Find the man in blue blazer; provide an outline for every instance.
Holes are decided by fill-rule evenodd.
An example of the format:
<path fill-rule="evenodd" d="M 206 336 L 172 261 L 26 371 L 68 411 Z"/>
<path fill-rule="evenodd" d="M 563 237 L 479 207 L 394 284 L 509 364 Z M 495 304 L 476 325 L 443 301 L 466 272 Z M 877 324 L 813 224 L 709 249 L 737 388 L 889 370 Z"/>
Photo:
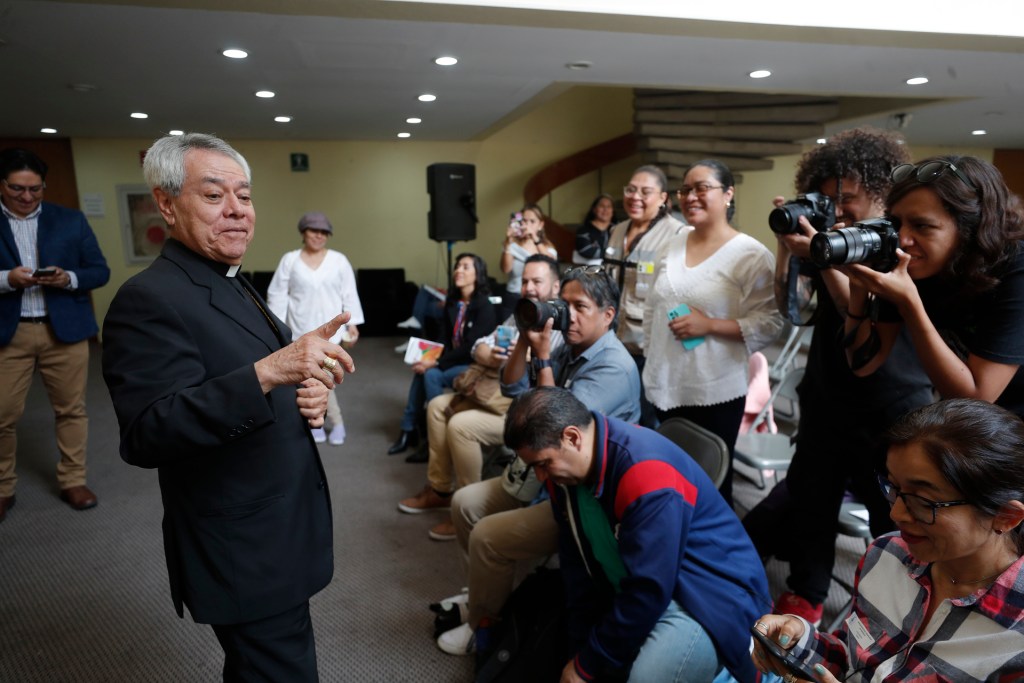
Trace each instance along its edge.
<path fill-rule="evenodd" d="M 35 368 L 39 370 L 55 414 L 56 438 L 60 456 L 56 472 L 61 498 L 78 511 L 96 506 L 97 498 L 86 485 L 87 420 L 85 398 L 89 354 L 88 339 L 98 332 L 89 291 L 107 283 L 110 273 L 96 239 L 83 213 L 42 201 L 48 165 L 33 153 L 20 149 L 8 149 L 0 153 L 0 375 L 6 385 L 0 395 L 0 523 L 15 502 L 16 425 L 24 410 L 25 400 Z"/>
<path fill-rule="evenodd" d="M 347 353 L 329 340 L 350 317 L 347 312 L 292 342 L 292 333 L 248 283 L 236 275 L 255 228 L 248 166 L 244 158 L 224 141 L 209 135 L 191 134 L 157 140 L 144 157 L 144 174 L 171 234 L 160 256 L 144 271 L 128 280 L 117 292 L 104 322 L 103 370 L 119 422 L 122 459 L 140 467 L 157 468 L 164 510 L 163 533 L 172 600 L 180 617 L 186 606 L 196 623 L 210 623 L 225 652 L 224 681 L 316 681 L 318 673 L 308 599 L 330 581 L 333 573 L 332 512 L 326 477 L 310 429 L 322 426 L 329 390 L 354 368 Z"/>

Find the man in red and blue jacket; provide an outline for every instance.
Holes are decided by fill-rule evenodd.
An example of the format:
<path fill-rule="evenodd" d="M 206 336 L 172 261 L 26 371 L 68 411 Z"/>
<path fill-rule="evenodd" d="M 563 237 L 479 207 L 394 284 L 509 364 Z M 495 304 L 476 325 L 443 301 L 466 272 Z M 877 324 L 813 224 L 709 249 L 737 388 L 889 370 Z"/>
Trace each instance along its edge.
<path fill-rule="evenodd" d="M 680 448 L 656 432 L 591 412 L 566 389 L 536 388 L 516 398 L 508 412 L 504 436 L 507 443 L 548 486 L 559 531 L 559 556 L 568 597 L 570 643 L 574 654 L 563 671 L 561 682 L 598 681 L 609 676 L 621 679 L 629 672 L 629 681 L 710 681 L 727 673 L 744 683 L 758 677 L 749 657 L 749 625 L 771 605 L 764 568 L 741 523 L 698 464 Z"/>

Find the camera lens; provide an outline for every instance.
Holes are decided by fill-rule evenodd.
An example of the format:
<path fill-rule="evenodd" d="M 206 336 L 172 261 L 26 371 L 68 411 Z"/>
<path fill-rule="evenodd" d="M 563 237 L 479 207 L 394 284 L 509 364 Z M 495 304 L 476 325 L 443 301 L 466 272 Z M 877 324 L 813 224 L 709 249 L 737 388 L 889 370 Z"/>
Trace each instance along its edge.
<path fill-rule="evenodd" d="M 795 206 L 791 204 L 787 204 L 776 208 L 770 212 L 768 219 L 770 229 L 777 234 L 790 234 L 796 232 L 798 224 L 798 216 L 794 216 L 788 208 Z M 794 208 L 801 208 L 797 206 Z"/>
<path fill-rule="evenodd" d="M 516 304 L 514 310 L 514 316 L 517 326 L 522 330 L 532 329 L 537 326 L 541 319 L 542 311 L 539 307 L 539 303 L 530 300 L 522 297 Z"/>
<path fill-rule="evenodd" d="M 825 267 L 829 265 L 842 265 L 854 263 L 865 263 L 875 254 L 880 251 L 882 244 L 881 236 L 874 230 L 863 228 L 852 227 L 825 233 L 820 233 L 812 238 L 810 246 L 810 253 L 811 259 L 818 267 Z"/>

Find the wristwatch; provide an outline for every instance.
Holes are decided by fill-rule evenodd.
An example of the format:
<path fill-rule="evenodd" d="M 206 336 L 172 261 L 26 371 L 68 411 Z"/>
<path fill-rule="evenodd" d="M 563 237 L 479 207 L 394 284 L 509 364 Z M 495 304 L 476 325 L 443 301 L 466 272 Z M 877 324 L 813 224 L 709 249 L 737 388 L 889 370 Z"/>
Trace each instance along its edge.
<path fill-rule="evenodd" d="M 552 364 L 550 359 L 533 358 L 531 362 L 534 370 L 539 373 L 543 368 L 551 368 Z"/>

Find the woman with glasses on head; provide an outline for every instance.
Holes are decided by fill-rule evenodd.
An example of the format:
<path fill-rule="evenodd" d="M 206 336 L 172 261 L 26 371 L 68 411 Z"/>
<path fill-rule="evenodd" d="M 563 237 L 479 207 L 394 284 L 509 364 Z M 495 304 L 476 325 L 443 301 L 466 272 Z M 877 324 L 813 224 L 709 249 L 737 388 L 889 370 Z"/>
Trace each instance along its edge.
<path fill-rule="evenodd" d="M 663 171 L 655 165 L 644 165 L 635 170 L 629 182 L 623 189 L 623 206 L 629 218 L 612 228 L 604 261 L 621 290 L 617 336 L 634 359 L 641 374 L 644 367 L 644 340 L 643 317 L 646 298 L 653 283 L 654 263 L 659 250 L 667 240 L 683 230 L 683 224 L 669 214 L 667 179 Z M 651 427 L 657 425 L 653 407 L 641 394 L 641 424 Z"/>
<path fill-rule="evenodd" d="M 1024 675 L 1024 540 L 1021 524 L 1024 514 L 1024 423 L 1011 412 L 977 399 L 953 399 L 926 406 L 904 416 L 889 432 L 885 475 L 880 478 L 881 489 L 892 506 L 890 516 L 899 530 L 874 540 L 857 569 L 851 614 L 833 634 L 818 632 L 802 619 L 789 615 L 764 615 L 753 626 L 818 672 L 819 681 L 1020 681 Z M 758 669 L 783 675 L 787 671 L 757 644 L 752 655 Z"/>
<path fill-rule="evenodd" d="M 500 263 L 501 270 L 508 275 L 506 289 L 503 293 L 500 319 L 504 320 L 511 314 L 517 301 L 521 298 L 522 275 L 526 260 L 531 256 L 539 253 L 558 260 L 557 249 L 544 233 L 545 216 L 537 204 L 525 204 L 519 213 L 513 215 L 506 232 Z"/>
<path fill-rule="evenodd" d="M 600 265 L 603 260 L 608 243 L 610 228 L 614 219 L 614 205 L 612 197 L 607 194 L 603 193 L 596 197 L 589 208 L 582 225 L 577 229 L 572 263 L 580 265 Z"/>
<path fill-rule="evenodd" d="M 751 236 L 740 233 L 729 223 L 734 213 L 734 179 L 727 166 L 715 160 L 702 160 L 689 168 L 678 196 L 682 212 L 691 226 L 665 243 L 654 263 L 654 282 L 647 296 L 643 319 L 647 355 L 642 380 L 647 398 L 654 406 L 661 421 L 675 416 L 687 418 L 720 436 L 732 453 L 743 415 L 748 385 L 747 371 L 749 355 L 773 342 L 784 324 L 776 308 L 773 294 L 774 254 Z M 720 490 L 731 503 L 731 468 Z"/>
<path fill-rule="evenodd" d="M 442 336 L 443 350 L 439 358 L 425 358 L 411 365 L 414 373 L 402 418 L 400 436 L 388 450 L 389 455 L 400 453 L 422 441 L 422 447 L 406 458 L 406 462 L 427 462 L 428 456 L 425 428 L 425 404 L 443 392 L 444 388 L 451 387 L 455 378 L 467 369 L 472 360 L 471 353 L 474 341 L 493 332 L 497 325 L 496 311 L 489 300 L 489 290 L 486 265 L 482 258 L 474 254 L 464 253 L 456 257 L 442 320 Z"/>
<path fill-rule="evenodd" d="M 850 306 L 846 324 L 848 357 L 854 373 L 861 376 L 873 373 L 887 357 L 902 326 L 906 326 L 919 360 L 942 398 L 971 397 L 997 403 L 1024 416 L 1024 376 L 1018 371 L 1024 357 L 1024 216 L 1019 199 L 1008 190 L 999 171 L 989 163 L 973 157 L 938 156 L 919 163 L 899 166 L 893 170 L 894 185 L 887 199 L 888 212 L 899 227 L 898 265 L 884 274 L 861 264 L 841 267 L 850 277 Z"/>

